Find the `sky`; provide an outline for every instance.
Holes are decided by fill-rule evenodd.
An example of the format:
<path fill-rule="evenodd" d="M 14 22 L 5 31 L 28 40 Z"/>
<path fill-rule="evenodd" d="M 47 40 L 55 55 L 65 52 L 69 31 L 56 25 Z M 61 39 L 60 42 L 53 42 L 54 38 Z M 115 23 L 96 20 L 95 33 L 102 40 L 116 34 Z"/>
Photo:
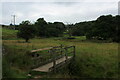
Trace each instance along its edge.
<path fill-rule="evenodd" d="M 110 14 L 114 16 L 118 14 L 118 4 L 119 0 L 33 0 L 14 0 L 2 0 L 0 6 L 1 6 L 0 9 L 1 13 L 0 14 L 0 18 L 3 18 L 0 20 L 0 24 L 4 24 L 9 25 L 11 23 L 13 23 L 13 16 L 11 15 L 16 15 L 16 24 L 18 24 L 22 22 L 23 21 L 28 20 L 32 22 L 33 23 L 39 18 L 43 18 L 48 22 L 64 22 L 66 24 L 72 24 L 80 22 L 87 21 L 96 20 L 99 16 L 104 15 L 108 15 Z"/>

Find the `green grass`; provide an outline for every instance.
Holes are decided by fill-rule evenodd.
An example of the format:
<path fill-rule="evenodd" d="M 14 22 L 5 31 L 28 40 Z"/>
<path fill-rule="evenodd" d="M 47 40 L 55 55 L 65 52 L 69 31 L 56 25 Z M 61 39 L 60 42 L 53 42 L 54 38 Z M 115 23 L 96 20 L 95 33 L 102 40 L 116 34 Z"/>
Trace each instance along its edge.
<path fill-rule="evenodd" d="M 29 50 L 42 48 L 54 46 L 57 46 L 61 44 L 68 45 L 75 45 L 76 47 L 76 57 L 75 62 L 73 62 L 71 67 L 73 67 L 70 72 L 73 76 L 82 77 L 86 77 L 99 78 L 103 77 L 105 78 L 110 77 L 114 78 L 118 76 L 118 58 L 118 44 L 116 43 L 100 43 L 84 42 L 77 42 L 73 40 L 74 41 L 68 40 L 69 41 L 63 40 L 56 40 L 53 38 L 45 38 L 43 39 L 34 39 L 30 40 L 30 43 L 20 43 L 24 41 L 22 40 L 3 40 L 4 45 L 8 45 L 10 47 L 20 50 L 25 50 L 23 49 Z M 18 59 L 21 58 L 22 61 L 22 57 L 19 57 L 21 55 L 18 55 Z M 59 76 L 57 77 L 62 77 L 62 74 L 58 74 Z M 26 54 L 24 53 L 19 53 L 22 54 Z M 19 52 L 15 54 L 17 55 Z M 19 65 L 18 63 L 17 65 Z M 21 64 L 22 66 L 22 63 Z"/>
<path fill-rule="evenodd" d="M 16 37 L 16 35 L 18 31 L 16 30 L 9 29 L 5 28 L 2 28 L 2 39 L 15 39 Z"/>
<path fill-rule="evenodd" d="M 98 42 L 100 43 L 87 41 L 85 36 L 76 36 L 75 39 L 64 39 L 60 37 L 58 38 L 50 38 L 32 39 L 31 38 L 30 43 L 24 43 L 24 40 L 19 39 L 11 40 L 3 40 L 3 44 L 6 46 L 7 50 L 7 55 L 4 56 L 5 62 L 4 66 L 5 70 L 3 71 L 7 71 L 7 64 L 12 62 L 13 60 L 14 62 L 10 68 L 11 72 L 8 74 L 13 74 L 12 77 L 28 77 L 26 76 L 30 69 L 29 67 L 31 66 L 32 62 L 29 58 L 26 52 L 31 50 L 36 49 L 44 48 L 54 46 L 58 46 L 62 44 L 66 46 L 75 45 L 76 47 L 76 55 L 75 59 L 69 66 L 69 68 L 60 70 L 61 72 L 52 75 L 52 77 L 59 78 L 68 78 L 75 77 L 84 78 L 82 77 L 89 78 L 116 78 L 119 76 L 118 73 L 118 44 L 116 43 L 104 43 Z M 7 36 L 7 39 L 12 39 L 12 37 L 8 37 L 9 33 L 14 39 L 14 36 L 17 31 L 13 31 L 9 30 L 8 31 L 3 29 L 3 35 Z M 14 75 L 15 74 L 17 75 Z"/>

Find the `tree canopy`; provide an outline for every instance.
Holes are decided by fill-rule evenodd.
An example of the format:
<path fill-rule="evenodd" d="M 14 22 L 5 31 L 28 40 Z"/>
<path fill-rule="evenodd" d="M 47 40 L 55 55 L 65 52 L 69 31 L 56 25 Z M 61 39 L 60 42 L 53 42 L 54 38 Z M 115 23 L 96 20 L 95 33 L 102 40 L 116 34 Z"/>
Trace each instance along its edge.
<path fill-rule="evenodd" d="M 73 33 L 72 35 L 81 36 L 85 36 L 88 38 L 86 39 L 90 39 L 105 40 L 116 41 L 117 43 L 120 39 L 118 38 L 119 34 L 119 30 L 120 26 L 119 27 L 120 21 L 120 17 L 119 15 L 115 16 L 109 15 L 104 16 L 105 15 L 101 16 L 98 18 L 96 19 L 98 20 L 93 21 L 83 22 L 77 23 L 75 24 L 73 29 Z"/>
<path fill-rule="evenodd" d="M 64 28 L 65 25 L 61 22 L 48 23 L 43 19 L 45 18 L 39 18 L 35 23 L 35 25 L 33 25 L 37 28 L 38 36 L 41 37 L 57 37 L 62 35 L 64 30 L 65 30 L 65 26 Z"/>
<path fill-rule="evenodd" d="M 28 41 L 28 40 L 35 37 L 36 30 L 30 22 L 31 21 L 22 21 L 22 23 L 20 23 L 19 30 L 17 34 L 17 36 L 26 40 L 27 43 Z"/>
<path fill-rule="evenodd" d="M 68 33 L 69 36 L 86 36 L 87 39 L 91 39 L 104 40 L 108 40 L 112 41 L 119 42 L 120 40 L 118 36 L 120 36 L 120 32 L 118 31 L 120 31 L 119 27 L 120 29 L 119 23 L 120 25 L 120 15 L 113 16 L 111 15 L 103 15 L 99 17 L 98 16 L 97 20 L 81 22 L 73 24 L 68 24 L 66 25 L 62 22 L 53 22 L 55 23 L 47 22 L 43 19 L 45 18 L 41 18 L 37 19 L 35 23 L 31 24 L 30 21 L 24 21 L 18 26 L 20 26 L 19 29 L 18 36 L 23 38 L 27 40 L 25 41 L 29 40 L 29 39 L 34 37 L 35 35 L 39 37 L 56 37 L 63 36 L 65 32 Z"/>

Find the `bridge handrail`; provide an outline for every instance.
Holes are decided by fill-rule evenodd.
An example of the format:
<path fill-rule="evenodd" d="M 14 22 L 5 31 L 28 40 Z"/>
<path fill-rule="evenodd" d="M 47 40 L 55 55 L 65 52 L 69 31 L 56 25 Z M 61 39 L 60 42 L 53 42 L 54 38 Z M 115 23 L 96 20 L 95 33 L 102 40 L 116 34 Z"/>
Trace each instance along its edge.
<path fill-rule="evenodd" d="M 62 47 L 62 45 L 58 46 L 57 46 L 45 48 L 34 50 L 29 51 L 32 53 L 40 51 L 53 49 Z"/>
<path fill-rule="evenodd" d="M 65 56 L 66 60 L 68 60 L 68 54 L 71 53 L 69 54 L 73 53 L 73 56 L 71 57 L 75 57 L 75 46 L 63 46 L 62 45 L 53 47 L 38 49 L 36 50 L 32 50 L 31 53 L 35 53 L 36 52 L 45 50 L 49 50 L 49 52 L 52 56 L 51 60 L 49 61 L 53 62 L 53 67 L 56 66 L 56 60 L 60 58 Z M 73 48 L 72 51 L 69 52 L 68 50 L 69 48 Z M 56 57 L 55 54 L 58 53 L 60 53 L 60 55 L 58 54 L 59 56 Z M 40 58 L 38 57 L 34 59 L 32 60 L 36 60 Z M 63 53 L 65 54 L 62 54 Z"/>

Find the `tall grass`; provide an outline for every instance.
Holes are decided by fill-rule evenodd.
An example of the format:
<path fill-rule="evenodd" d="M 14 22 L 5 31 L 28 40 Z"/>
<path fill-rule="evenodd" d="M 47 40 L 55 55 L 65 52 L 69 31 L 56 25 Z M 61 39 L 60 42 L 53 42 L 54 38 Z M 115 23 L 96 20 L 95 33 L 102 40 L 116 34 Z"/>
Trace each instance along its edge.
<path fill-rule="evenodd" d="M 4 45 L 8 46 L 10 48 L 9 53 L 10 58 L 7 59 L 13 58 L 12 59 L 16 60 L 15 63 L 17 68 L 23 70 L 20 68 L 20 64 L 22 67 L 23 63 L 22 62 L 26 60 L 27 60 L 28 64 L 30 64 L 28 58 L 24 59 L 24 54 L 28 54 L 24 51 L 26 51 L 34 49 L 44 48 L 46 47 L 57 46 L 61 44 L 66 45 L 75 45 L 76 47 L 76 56 L 74 61 L 64 70 L 60 73 L 53 75 L 53 77 L 77 77 L 82 78 L 80 77 L 95 78 L 117 78 L 118 76 L 118 44 L 116 43 L 98 43 L 86 41 L 81 41 L 81 40 L 79 37 L 74 40 L 57 40 L 54 38 L 35 39 L 30 40 L 30 43 L 24 43 L 24 41 L 22 40 L 3 40 Z M 13 54 L 11 53 L 14 53 L 10 50 L 14 49 L 15 53 Z M 24 67 L 26 66 L 25 64 Z"/>

